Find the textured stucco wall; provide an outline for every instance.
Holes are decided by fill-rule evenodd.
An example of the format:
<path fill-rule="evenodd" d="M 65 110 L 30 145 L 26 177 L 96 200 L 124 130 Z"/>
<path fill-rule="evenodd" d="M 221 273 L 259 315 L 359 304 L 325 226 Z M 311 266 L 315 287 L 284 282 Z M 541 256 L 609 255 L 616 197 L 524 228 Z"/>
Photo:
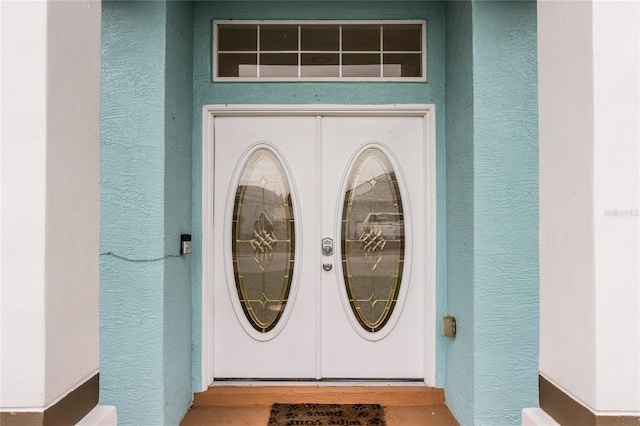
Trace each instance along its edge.
<path fill-rule="evenodd" d="M 0 360 L 0 407 L 41 407 L 45 405 L 44 391 L 46 342 L 45 327 L 45 307 L 46 179 L 46 134 L 47 130 L 46 77 L 46 31 L 47 7 L 45 3 L 4 2 L 0 5 L 2 14 L 2 114 L 0 118 L 2 126 L 2 160 L 0 164 L 1 213 L 0 236 L 2 243 L 0 247 L 1 273 L 0 345 L 2 350 Z M 10 241 L 29 241 L 29 244 L 8 245 Z M 24 182 L 29 182 L 29 191 L 24 190 Z"/>
<path fill-rule="evenodd" d="M 180 234 L 191 233 L 191 173 L 192 101 L 192 2 L 167 2 L 165 100 L 165 231 L 165 253 L 175 253 L 179 248 Z M 191 366 L 191 255 L 165 262 L 164 275 L 164 334 L 165 424 L 178 424 L 192 401 Z"/>
<path fill-rule="evenodd" d="M 474 292 L 475 424 L 520 424 L 520 409 L 537 404 L 538 324 L 538 153 L 537 108 L 536 5 L 534 1 L 473 2 L 474 112 L 474 258 L 475 287 Z"/>
<path fill-rule="evenodd" d="M 357 1 L 353 2 L 325 1 L 290 2 L 244 2 L 195 2 L 194 17 L 194 58 L 193 211 L 194 253 L 199 253 L 201 246 L 201 192 L 202 188 L 201 141 L 202 105 L 209 104 L 388 104 L 432 103 L 436 105 L 437 171 L 437 255 L 436 268 L 437 282 L 435 319 L 444 315 L 445 293 L 444 287 L 445 265 L 445 184 L 444 165 L 445 159 L 444 142 L 445 138 L 444 119 L 444 45 L 445 39 L 444 2 L 395 2 Z M 212 83 L 211 78 L 212 19 L 426 19 L 428 32 L 428 83 L 374 83 L 370 82 L 350 83 Z M 201 337 L 202 315 L 201 259 L 196 255 L 193 259 L 193 296 L 194 390 L 201 390 Z M 436 385 L 444 386 L 444 357 L 445 345 L 436 319 L 437 337 L 437 362 Z"/>
<path fill-rule="evenodd" d="M 445 386 L 447 404 L 461 424 L 473 424 L 474 388 L 474 276 L 474 234 L 474 209 L 473 188 L 474 184 L 473 119 L 473 79 L 472 18 L 471 2 L 448 2 L 447 7 L 446 105 L 446 152 L 447 238 L 446 285 L 447 313 L 455 317 L 458 329 L 456 337 L 447 341 Z"/>
<path fill-rule="evenodd" d="M 449 312 L 458 318 L 458 336 L 447 344 L 446 388 L 448 404 L 462 425 L 520 424 L 520 409 L 537 404 L 538 316 L 538 206 L 536 18 L 535 2 L 480 2 L 450 3 L 447 8 L 447 304 Z"/>
<path fill-rule="evenodd" d="M 113 1 L 103 3 L 102 148 L 101 171 L 101 252 L 111 252 L 133 259 L 156 259 L 179 253 L 179 233 L 189 233 L 191 216 L 190 156 L 191 150 L 191 3 Z M 191 401 L 190 284 L 190 256 L 173 257 L 151 262 L 130 262 L 110 256 L 101 256 L 101 403 L 116 405 L 120 424 L 177 424 Z"/>
<path fill-rule="evenodd" d="M 640 270 L 638 266 L 640 257 L 639 201 L 640 197 L 640 43 L 640 2 L 604 2 L 594 1 L 593 5 L 594 89 L 594 197 L 596 311 L 596 409 L 601 412 L 622 411 L 640 417 Z M 623 211 L 622 216 L 611 212 Z"/>
<path fill-rule="evenodd" d="M 540 372 L 556 383 L 560 383 L 568 393 L 589 406 L 595 406 L 595 344 L 592 331 L 595 327 L 595 302 L 594 273 L 595 253 L 590 235 L 594 232 L 592 216 L 584 213 L 591 210 L 594 202 L 592 188 L 587 184 L 593 181 L 593 138 L 592 127 L 584 124 L 593 122 L 593 36 L 591 28 L 592 2 L 541 2 L 538 6 L 539 21 L 540 121 L 540 308 Z M 558 318 L 562 318 L 562 328 L 557 327 Z"/>
<path fill-rule="evenodd" d="M 101 303 L 103 347 L 103 401 L 120 394 L 136 395 L 163 384 L 159 393 L 146 394 L 145 399 L 124 401 L 132 423 L 163 423 L 173 415 L 161 405 L 170 400 L 178 406 L 184 403 L 182 373 L 167 371 L 181 364 L 190 344 L 182 306 L 192 297 L 193 389 L 200 390 L 201 352 L 201 173 L 202 105 L 232 103 L 347 104 L 432 103 L 436 105 L 438 222 L 437 227 L 437 319 L 448 312 L 459 318 L 459 336 L 446 342 L 437 330 L 437 386 L 447 386 L 447 401 L 462 424 L 515 424 L 520 408 L 535 405 L 537 362 L 537 159 L 535 51 L 535 6 L 530 2 L 489 2 L 448 4 L 437 2 L 198 2 L 193 5 L 193 98 L 189 100 L 183 77 L 189 70 L 180 66 L 188 59 L 187 6 L 150 2 L 106 2 L 103 23 L 110 36 L 104 43 L 103 104 L 103 232 L 101 249 L 137 258 L 152 258 L 177 252 L 176 237 L 183 229 L 189 190 L 192 195 L 194 254 L 191 258 L 192 293 L 179 288 L 186 281 L 184 259 L 171 259 L 157 263 L 133 264 L 103 257 Z M 428 83 L 211 83 L 211 19 L 428 19 Z M 189 102 L 193 109 L 192 160 L 186 152 L 187 127 L 184 122 Z M 453 106 L 445 129 L 445 30 L 448 34 L 447 77 L 453 80 L 446 89 L 447 102 Z M 191 160 L 192 188 L 184 179 Z M 142 418 L 142 412 L 159 416 L 153 419 Z M 445 156 L 445 130 L 449 146 Z M 169 386 L 165 381 L 179 379 Z"/>
<path fill-rule="evenodd" d="M 43 411 L 98 372 L 98 278 L 100 124 L 99 119 L 100 91 L 100 5 L 87 1 L 71 2 L 1 2 L 2 45 L 2 92 L 0 185 L 2 191 L 0 214 L 0 270 L 0 411 Z"/>
<path fill-rule="evenodd" d="M 165 6 L 163 2 L 116 2 L 103 2 L 103 39 L 101 189 L 101 252 L 109 251 L 134 259 L 150 259 L 162 257 L 164 252 L 164 92 Z M 163 262 L 134 263 L 103 255 L 101 261 L 100 322 L 101 326 L 100 359 L 101 380 L 100 403 L 117 406 L 120 424 L 162 424 L 164 409 L 163 385 Z"/>
<path fill-rule="evenodd" d="M 100 90 L 100 6 L 90 1 L 50 3 L 48 7 L 47 28 L 47 155 L 46 268 L 45 284 L 46 344 L 45 369 L 46 378 L 45 387 L 46 403 L 53 402 L 97 373 L 99 360 L 98 312 L 99 272 L 97 253 L 99 241 Z M 69 21 L 75 22 L 73 27 L 68 26 Z"/>
<path fill-rule="evenodd" d="M 542 2 L 538 3 L 539 30 L 540 97 L 540 374 L 573 398 L 600 415 L 613 414 L 638 415 L 640 411 L 640 333 L 638 269 L 638 183 L 639 97 L 630 95 L 639 93 L 639 6 L 637 2 Z"/>

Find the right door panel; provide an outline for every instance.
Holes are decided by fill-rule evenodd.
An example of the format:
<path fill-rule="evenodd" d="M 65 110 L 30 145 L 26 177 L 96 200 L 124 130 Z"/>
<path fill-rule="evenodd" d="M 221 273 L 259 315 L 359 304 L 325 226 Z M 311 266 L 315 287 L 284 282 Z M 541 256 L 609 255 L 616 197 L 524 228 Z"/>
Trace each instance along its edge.
<path fill-rule="evenodd" d="M 322 235 L 335 241 L 333 254 L 322 258 L 323 263 L 333 263 L 333 270 L 322 272 L 322 313 L 321 365 L 322 377 L 332 379 L 422 379 L 424 375 L 424 183 L 423 161 L 424 117 L 322 117 Z"/>

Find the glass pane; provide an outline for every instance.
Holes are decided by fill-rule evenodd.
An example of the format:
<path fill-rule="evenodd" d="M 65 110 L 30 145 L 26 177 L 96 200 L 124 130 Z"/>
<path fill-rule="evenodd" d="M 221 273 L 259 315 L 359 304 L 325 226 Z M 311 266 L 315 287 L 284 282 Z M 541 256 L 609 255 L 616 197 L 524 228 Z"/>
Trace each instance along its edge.
<path fill-rule="evenodd" d="M 301 71 L 301 77 L 339 77 L 339 54 L 313 53 L 305 53 L 301 55 L 302 66 Z"/>
<path fill-rule="evenodd" d="M 260 27 L 260 51 L 298 51 L 298 27 L 294 25 L 264 25 Z"/>
<path fill-rule="evenodd" d="M 257 51 L 257 30 L 255 25 L 218 25 L 218 51 Z"/>
<path fill-rule="evenodd" d="M 402 281 L 404 258 L 405 234 L 402 202 L 394 170 L 386 155 L 377 148 L 370 148 L 358 157 L 349 175 L 348 186 L 344 199 L 341 236 L 343 276 L 351 308 L 360 325 L 366 330 L 373 333 L 382 329 L 389 319 L 395 306 Z"/>
<path fill-rule="evenodd" d="M 380 51 L 380 26 L 375 26 L 361 25 L 359 26 L 344 26 L 342 32 L 343 51 Z"/>
<path fill-rule="evenodd" d="M 380 54 L 343 54 L 343 66 L 342 77 L 380 77 L 381 75 Z"/>
<path fill-rule="evenodd" d="M 260 77 L 297 77 L 298 69 L 297 63 L 298 59 L 298 55 L 294 53 L 292 54 L 260 54 Z"/>
<path fill-rule="evenodd" d="M 241 305 L 248 321 L 259 332 L 268 332 L 276 325 L 286 306 L 292 280 L 295 241 L 293 209 L 289 186 L 282 166 L 276 157 L 266 149 L 259 149 L 250 156 L 244 169 L 237 189 L 232 222 L 232 257 L 236 288 Z"/>
<path fill-rule="evenodd" d="M 383 69 L 384 77 L 421 77 L 421 54 L 388 54 L 384 53 L 384 65 Z"/>
<path fill-rule="evenodd" d="M 339 51 L 339 27 L 327 25 L 319 26 L 305 26 L 307 25 L 301 27 L 301 42 L 303 51 Z"/>
<path fill-rule="evenodd" d="M 257 77 L 257 53 L 220 53 L 218 56 L 218 76 L 223 77 Z"/>
<path fill-rule="evenodd" d="M 422 26 L 418 24 L 414 24 L 410 25 L 383 25 L 383 49 L 386 51 L 421 51 Z"/>

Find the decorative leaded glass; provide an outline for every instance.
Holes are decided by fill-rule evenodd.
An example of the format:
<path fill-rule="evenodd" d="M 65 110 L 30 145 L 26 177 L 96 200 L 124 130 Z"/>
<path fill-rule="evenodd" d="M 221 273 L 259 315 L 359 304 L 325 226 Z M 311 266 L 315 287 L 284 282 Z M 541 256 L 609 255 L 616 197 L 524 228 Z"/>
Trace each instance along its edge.
<path fill-rule="evenodd" d="M 273 329 L 284 312 L 290 291 L 292 280 L 295 241 L 293 208 L 290 190 L 282 164 L 269 149 L 261 148 L 250 155 L 241 176 L 236 193 L 232 222 L 232 257 L 236 287 L 240 303 L 248 321 L 257 331 L 265 333 Z"/>
<path fill-rule="evenodd" d="M 402 201 L 396 176 L 390 161 L 382 151 L 372 147 L 364 151 L 356 160 L 349 175 L 344 201 L 341 238 L 343 275 L 350 306 L 357 320 L 366 331 L 374 333 L 382 329 L 389 319 L 395 306 L 401 285 L 404 262 L 405 232 Z"/>

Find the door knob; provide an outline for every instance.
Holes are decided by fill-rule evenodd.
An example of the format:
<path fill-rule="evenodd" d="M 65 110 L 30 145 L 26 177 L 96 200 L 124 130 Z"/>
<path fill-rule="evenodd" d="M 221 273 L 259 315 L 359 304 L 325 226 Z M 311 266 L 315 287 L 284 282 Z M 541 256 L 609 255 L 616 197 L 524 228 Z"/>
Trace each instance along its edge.
<path fill-rule="evenodd" d="M 332 267 L 332 263 L 326 262 L 324 264 L 323 262 L 323 267 L 324 271 L 331 271 Z"/>

